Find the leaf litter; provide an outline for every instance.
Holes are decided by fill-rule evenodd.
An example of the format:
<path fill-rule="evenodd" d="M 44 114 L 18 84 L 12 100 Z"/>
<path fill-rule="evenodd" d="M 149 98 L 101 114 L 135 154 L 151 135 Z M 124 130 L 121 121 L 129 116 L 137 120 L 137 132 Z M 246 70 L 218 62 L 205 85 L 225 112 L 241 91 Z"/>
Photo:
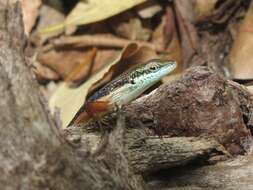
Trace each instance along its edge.
<path fill-rule="evenodd" d="M 25 21 L 26 30 L 30 37 L 30 46 L 39 51 L 33 70 L 45 92 L 49 83 L 55 82 L 56 90 L 49 99 L 50 109 L 53 114 L 57 107 L 60 111 L 60 117 L 64 127 L 72 118 L 75 113 L 85 101 L 87 94 L 92 93 L 132 66 L 143 63 L 148 60 L 154 58 L 172 59 L 178 61 L 178 67 L 173 74 L 164 78 L 161 82 L 169 82 L 178 78 L 186 68 L 196 65 L 207 65 L 221 74 L 232 79 L 250 81 L 253 73 L 251 54 L 253 41 L 251 40 L 252 6 L 242 1 L 229 0 L 225 1 L 213 0 L 202 1 L 196 0 L 185 1 L 181 0 L 173 1 L 152 1 L 140 0 L 136 1 L 128 0 L 117 1 L 107 0 L 94 0 L 90 1 L 78 1 L 70 12 L 64 12 L 62 8 L 55 9 L 39 1 L 34 2 L 31 9 L 33 13 L 29 21 Z"/>

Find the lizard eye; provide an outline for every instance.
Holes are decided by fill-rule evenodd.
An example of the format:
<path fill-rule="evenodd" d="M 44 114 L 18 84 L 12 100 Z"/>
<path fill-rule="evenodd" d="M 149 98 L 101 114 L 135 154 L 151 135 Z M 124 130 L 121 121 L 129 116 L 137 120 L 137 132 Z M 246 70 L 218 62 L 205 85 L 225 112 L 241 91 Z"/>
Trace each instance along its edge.
<path fill-rule="evenodd" d="M 158 65 L 151 65 L 149 69 L 152 71 L 156 71 L 158 69 Z"/>

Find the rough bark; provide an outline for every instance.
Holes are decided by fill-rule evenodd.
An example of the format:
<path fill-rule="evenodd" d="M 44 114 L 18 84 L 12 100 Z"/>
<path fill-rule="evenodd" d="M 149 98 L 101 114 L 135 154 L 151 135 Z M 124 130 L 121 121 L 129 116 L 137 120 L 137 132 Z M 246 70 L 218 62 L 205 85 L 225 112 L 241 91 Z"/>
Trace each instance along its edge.
<path fill-rule="evenodd" d="M 209 166 L 200 167 L 192 166 L 193 167 L 180 168 L 164 171 L 161 173 L 156 173 L 152 179 L 149 179 L 149 183 L 151 188 L 155 188 L 171 190 L 211 190 L 215 189 L 230 190 L 236 190 L 240 189 L 245 190 L 251 190 L 253 187 L 252 179 L 253 175 L 253 165 L 252 154 L 250 155 L 237 157 L 236 159 L 224 162 L 219 163 L 215 165 Z"/>
<path fill-rule="evenodd" d="M 121 116 L 117 123 L 116 128 L 108 135 L 100 135 L 92 133 L 87 133 L 87 131 L 83 131 L 78 127 L 73 126 L 65 130 L 67 139 L 75 145 L 79 150 L 81 152 L 93 154 L 96 159 L 101 160 L 101 158 L 108 160 L 112 160 L 112 163 L 117 161 L 117 159 L 110 159 L 111 154 L 105 158 L 105 154 L 117 151 L 122 153 L 128 161 L 136 174 L 140 174 L 146 176 L 162 169 L 166 169 L 178 166 L 183 166 L 196 160 L 208 163 L 210 157 L 217 156 L 223 157 L 225 159 L 230 157 L 229 153 L 225 150 L 223 146 L 216 141 L 211 139 L 204 139 L 196 137 L 166 137 L 150 136 L 145 128 L 135 129 L 131 129 L 127 128 L 127 124 L 123 116 Z"/>
<path fill-rule="evenodd" d="M 165 134 L 169 137 L 194 136 L 205 138 L 213 138 L 225 146 L 227 151 L 233 154 L 246 154 L 243 156 L 239 156 L 224 162 L 219 163 L 211 166 L 186 166 L 178 168 L 165 170 L 151 174 L 146 179 L 152 189 L 171 189 L 175 190 L 190 189 L 252 189 L 253 184 L 251 180 L 253 168 L 252 155 L 252 134 L 251 136 L 253 113 L 253 105 L 252 96 L 245 87 L 229 80 L 227 80 L 205 67 L 197 67 L 187 70 L 179 80 L 159 87 L 156 91 L 133 102 L 125 108 L 128 122 L 128 128 L 138 128 L 142 127 L 156 126 L 155 131 Z"/>
<path fill-rule="evenodd" d="M 206 67 L 194 67 L 187 70 L 180 79 L 170 84 L 165 84 L 152 93 L 144 97 L 140 100 L 132 103 L 124 109 L 128 116 L 129 126 L 136 127 L 151 126 L 159 134 L 167 135 L 171 137 L 180 136 L 190 136 L 207 138 L 212 137 L 222 144 L 232 155 L 244 154 L 248 149 L 252 141 L 252 137 L 250 129 L 252 125 L 247 122 L 252 121 L 252 99 L 249 92 L 238 85 L 227 80 L 217 74 Z"/>
<path fill-rule="evenodd" d="M 133 142 L 136 142 L 127 148 L 129 148 L 128 157 L 130 161 L 131 165 L 136 173 L 140 173 L 145 176 L 160 170 L 163 169 L 173 168 L 179 166 L 181 167 L 186 165 L 197 160 L 206 160 L 210 157 L 216 155 L 224 156 L 224 159 L 228 155 L 224 149 L 220 144 L 215 141 L 207 141 L 203 139 L 194 138 L 186 137 L 175 137 L 171 138 L 163 138 L 162 140 L 159 138 L 154 138 L 140 139 Z"/>
<path fill-rule="evenodd" d="M 1 174 L 0 181 L 0 185 L 1 189 L 99 189 L 143 189 L 143 185 L 137 180 L 132 180 L 130 171 L 122 169 L 121 173 L 114 172 L 115 168 L 107 168 L 106 163 L 96 162 L 91 157 L 78 155 L 74 150 L 61 135 L 50 117 L 48 112 L 38 91 L 38 87 L 29 71 L 23 52 L 25 42 L 20 5 L 18 2 L 10 0 L 2 0 L 0 3 L 0 89 L 0 148 L 0 170 Z M 123 166 L 120 164 L 117 169 Z"/>

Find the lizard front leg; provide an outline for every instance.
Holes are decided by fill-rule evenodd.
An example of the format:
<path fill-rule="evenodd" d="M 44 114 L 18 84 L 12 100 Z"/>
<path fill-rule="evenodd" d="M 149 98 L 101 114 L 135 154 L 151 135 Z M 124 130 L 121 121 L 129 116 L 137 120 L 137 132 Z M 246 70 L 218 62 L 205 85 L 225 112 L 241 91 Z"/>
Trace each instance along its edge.
<path fill-rule="evenodd" d="M 76 114 L 72 120 L 69 124 L 68 126 L 73 125 L 77 125 L 79 124 L 88 122 L 91 118 L 98 119 L 99 115 L 104 112 L 107 112 L 108 108 L 108 101 L 91 101 L 93 102 L 88 102 L 83 105 Z"/>
<path fill-rule="evenodd" d="M 110 110 L 109 101 L 104 101 L 98 100 L 100 101 L 88 102 L 86 106 L 86 110 L 89 116 L 95 120 L 98 124 L 101 130 L 102 128 L 102 124 L 104 124 L 106 125 L 107 123 L 103 121 L 103 117 L 102 116 L 103 114 L 108 112 Z"/>

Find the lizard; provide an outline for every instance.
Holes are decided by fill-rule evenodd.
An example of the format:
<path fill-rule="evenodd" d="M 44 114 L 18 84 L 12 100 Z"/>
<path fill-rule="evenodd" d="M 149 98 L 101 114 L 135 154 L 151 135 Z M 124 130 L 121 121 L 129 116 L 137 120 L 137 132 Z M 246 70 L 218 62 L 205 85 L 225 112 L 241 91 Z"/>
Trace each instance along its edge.
<path fill-rule="evenodd" d="M 84 123 L 95 117 L 99 115 L 107 112 L 116 108 L 119 108 L 124 105 L 130 102 L 140 96 L 143 92 L 156 83 L 163 77 L 167 75 L 173 71 L 177 66 L 177 62 L 173 60 L 152 59 L 145 63 L 132 68 L 118 76 L 110 82 L 90 96 L 85 103 L 84 103 L 68 125 L 69 126 L 73 125 L 73 124 L 77 125 L 81 123 Z"/>

